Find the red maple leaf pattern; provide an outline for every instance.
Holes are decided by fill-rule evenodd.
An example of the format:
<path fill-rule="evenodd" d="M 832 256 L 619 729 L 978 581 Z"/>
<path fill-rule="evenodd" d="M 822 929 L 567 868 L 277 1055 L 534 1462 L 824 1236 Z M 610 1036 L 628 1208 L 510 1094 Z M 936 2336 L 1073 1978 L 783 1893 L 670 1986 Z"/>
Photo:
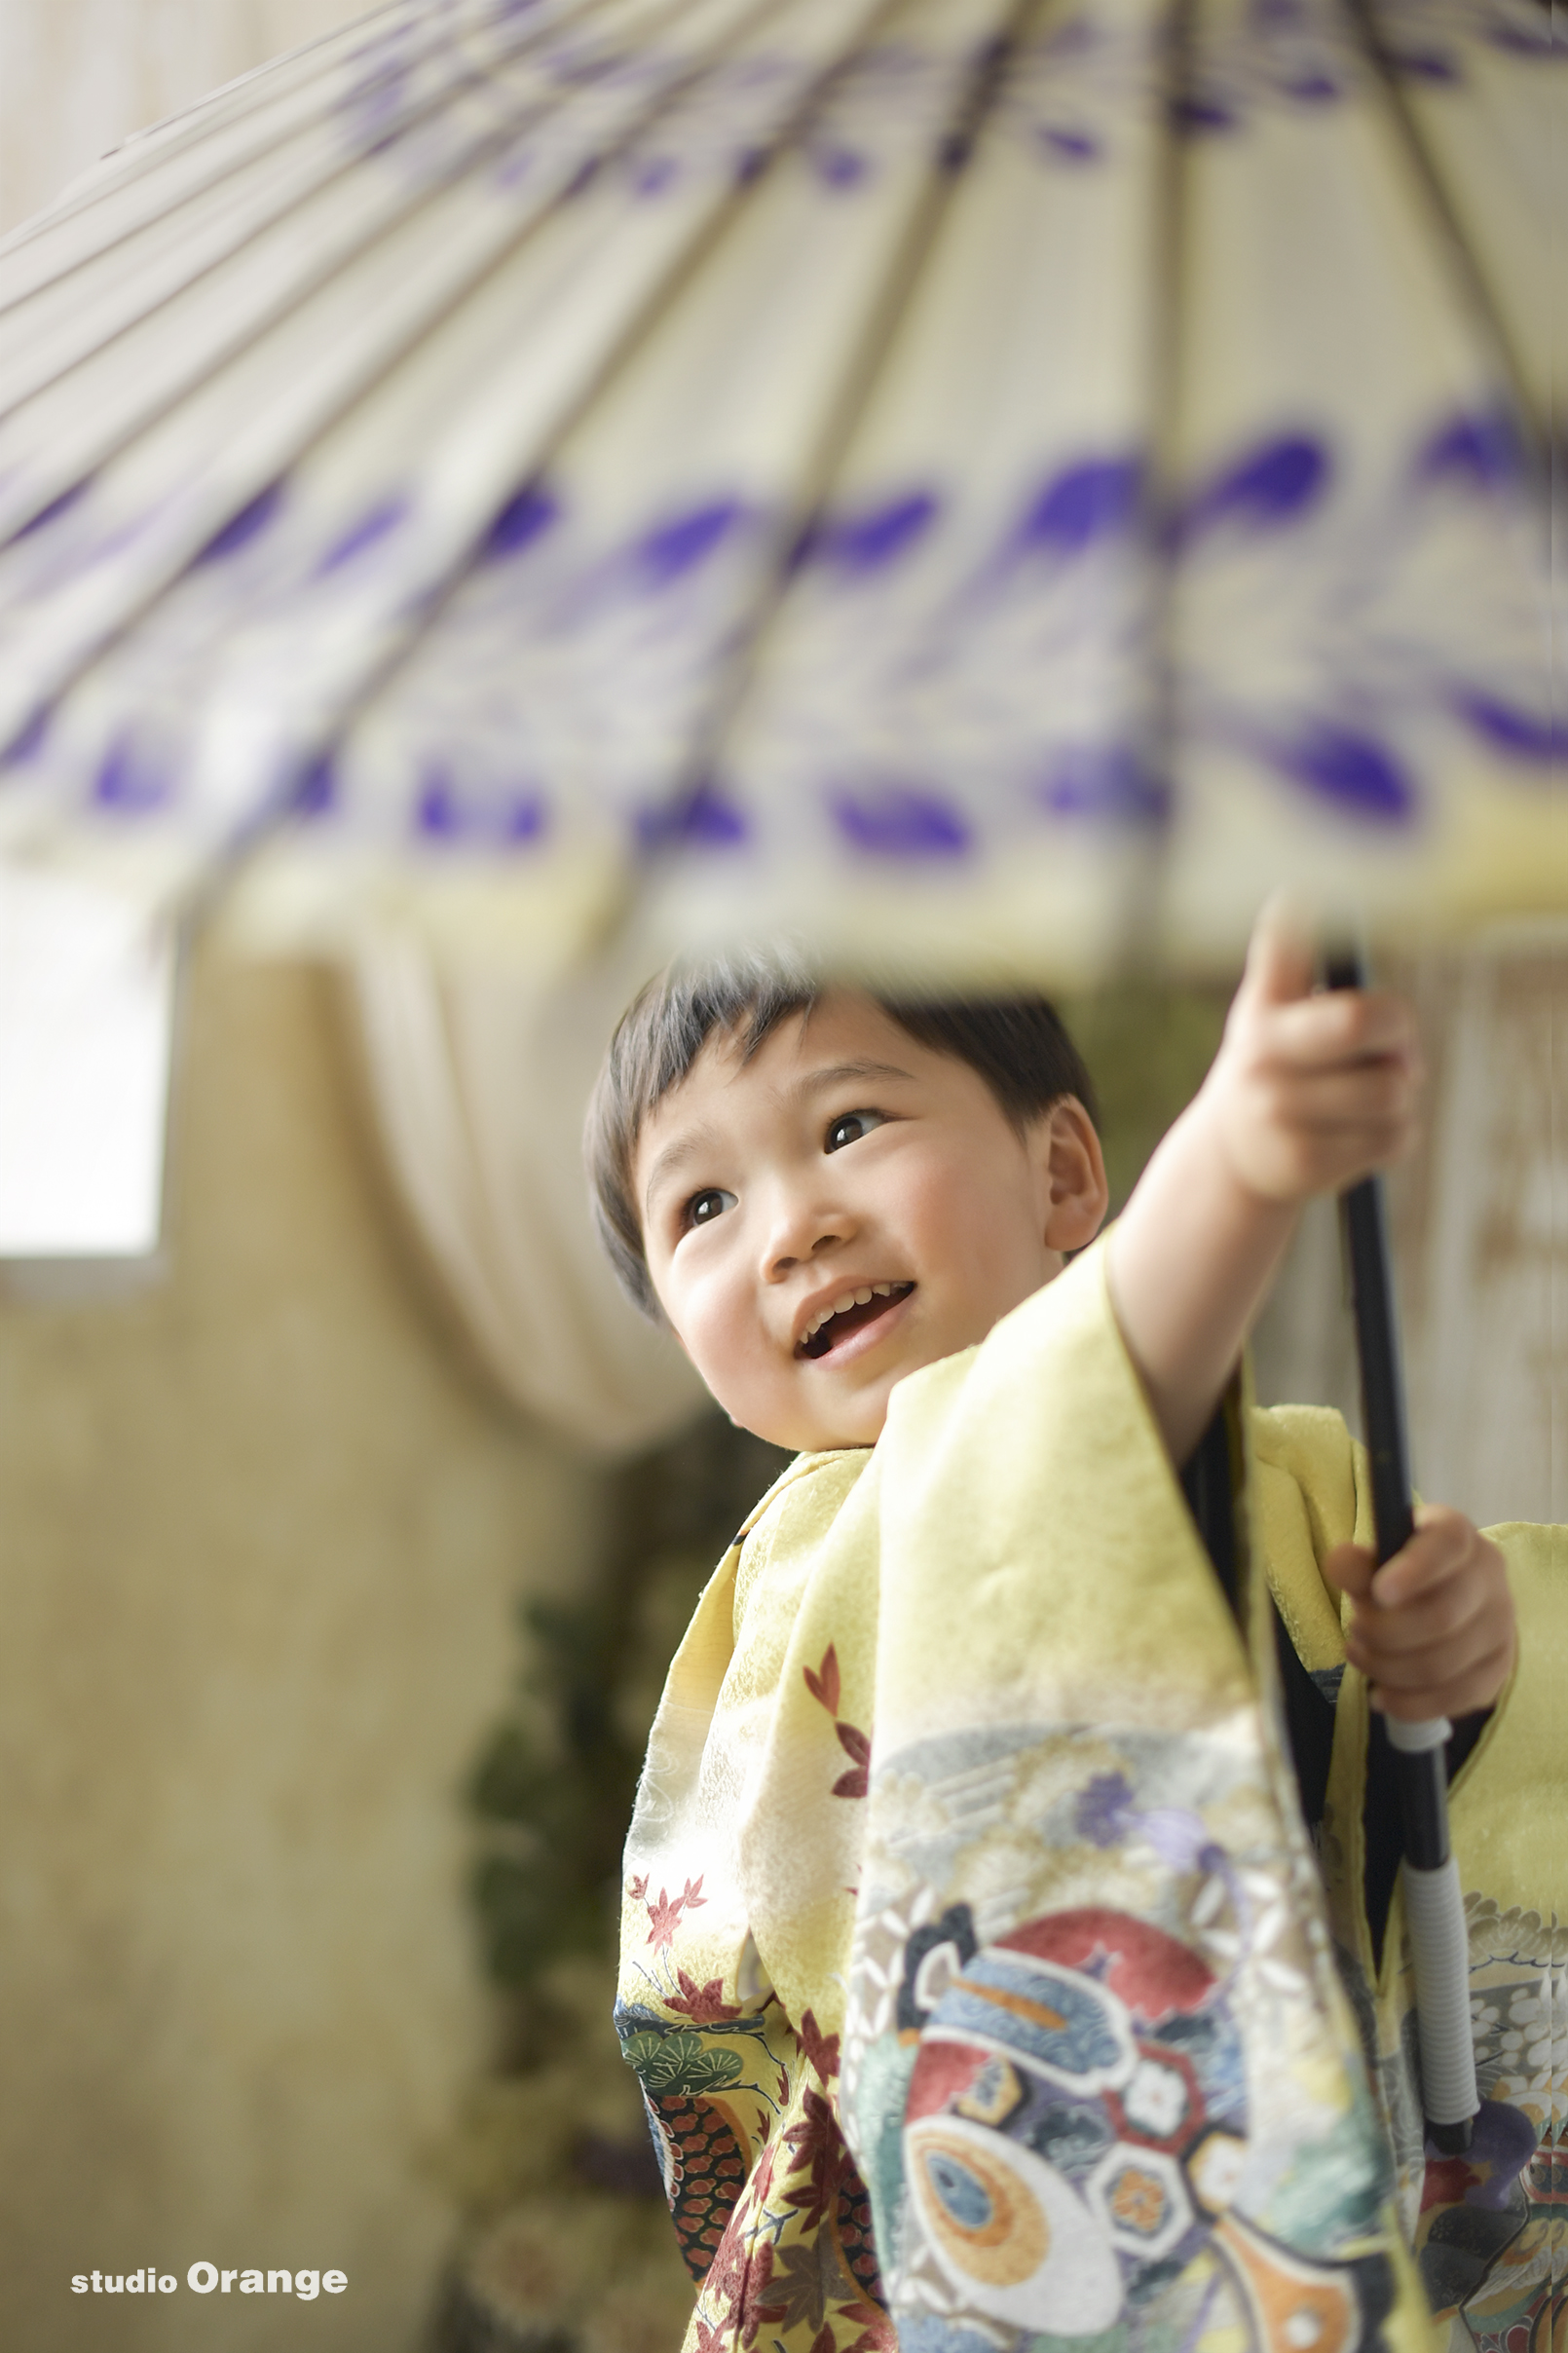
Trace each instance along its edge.
<path fill-rule="evenodd" d="M 840 2038 L 838 2035 L 824 2036 L 818 2026 L 812 2010 L 808 2008 L 802 2019 L 799 2037 L 807 2059 L 825 2087 L 840 2071 Z"/>
<path fill-rule="evenodd" d="M 837 1718 L 841 1693 L 841 1676 L 835 1644 L 830 1643 L 817 1669 L 803 1668 L 803 1676 L 810 1694 L 835 1719 L 835 1732 L 840 1742 L 852 1761 L 852 1768 L 833 1784 L 832 1795 L 853 1799 L 868 1795 L 870 1749 L 870 1738 L 857 1728 Z"/>
<path fill-rule="evenodd" d="M 785 2194 L 784 2204 L 801 2209 L 803 2227 L 816 2230 L 836 2209 L 840 2188 L 851 2170 L 851 2161 L 829 2101 L 810 2089 L 805 2093 L 803 2121 L 789 2128 L 782 2137 L 794 2152 L 793 2173 L 809 2163 L 810 2183 Z"/>
<path fill-rule="evenodd" d="M 720 2245 L 704 2290 L 725 2299 L 725 2316 L 746 2353 L 752 2348 L 763 2324 L 784 2320 L 787 2306 L 769 2298 L 774 2264 L 774 2247 L 764 2237 L 748 2245 L 738 2236 L 732 2223 Z"/>
<path fill-rule="evenodd" d="M 760 2154 L 749 2185 L 755 2203 L 760 2206 L 765 2205 L 771 2186 L 772 2175 L 777 2152 L 777 2144 L 769 2139 Z"/>
<path fill-rule="evenodd" d="M 662 1886 L 656 1902 L 646 1901 L 652 1927 L 647 1942 L 660 1951 L 667 1950 L 683 1911 L 700 1907 L 708 1900 L 699 1894 L 703 1880 L 701 1874 L 694 1883 L 688 1878 L 684 1891 L 672 1900 Z"/>
<path fill-rule="evenodd" d="M 841 1689 L 840 1675 L 835 1645 L 830 1644 L 816 1672 L 807 1667 L 803 1670 L 805 1683 L 812 1696 L 833 1716 L 837 1717 Z"/>
<path fill-rule="evenodd" d="M 832 1794 L 838 1797 L 864 1798 L 868 1793 L 871 1743 L 866 1735 L 850 1725 L 840 1722 L 835 1728 L 840 1743 L 852 1761 L 852 1770 L 842 1774 L 833 1785 Z"/>
<path fill-rule="evenodd" d="M 647 1904 L 651 1924 L 647 1942 L 659 1950 L 667 1950 L 684 1905 L 684 1898 L 678 1896 L 672 1901 L 662 1886 L 656 1903 L 651 1900 Z"/>
<path fill-rule="evenodd" d="M 681 1998 L 669 1998 L 667 2005 L 672 2011 L 688 2016 L 695 2024 L 704 2026 L 737 2018 L 741 2015 L 740 2006 L 727 2003 L 723 1998 L 723 1978 L 715 1977 L 699 1988 L 685 1970 L 677 1969 Z"/>
<path fill-rule="evenodd" d="M 648 1877 L 646 1874 L 630 1878 L 628 1882 L 628 1895 L 634 1901 L 641 1901 L 645 1899 L 648 1886 Z"/>

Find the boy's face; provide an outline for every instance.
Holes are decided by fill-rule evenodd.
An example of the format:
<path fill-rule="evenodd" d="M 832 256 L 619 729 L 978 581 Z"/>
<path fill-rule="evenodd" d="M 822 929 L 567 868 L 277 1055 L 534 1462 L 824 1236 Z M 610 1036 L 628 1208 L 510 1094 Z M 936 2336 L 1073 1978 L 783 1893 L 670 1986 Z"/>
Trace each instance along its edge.
<path fill-rule="evenodd" d="M 1105 1211 L 1105 1183 L 1098 1140 L 1082 1105 L 1067 1098 L 1019 1135 L 974 1068 L 915 1041 L 870 999 L 845 990 L 777 1027 L 747 1065 L 730 1037 L 710 1038 L 686 1080 L 654 1108 L 640 1138 L 633 1176 L 653 1283 L 667 1316 L 708 1387 L 732 1419 L 778 1445 L 809 1450 L 876 1442 L 894 1384 L 908 1373 L 982 1339 L 999 1318 L 1062 1271 L 1063 1253 L 1091 1240 Z"/>

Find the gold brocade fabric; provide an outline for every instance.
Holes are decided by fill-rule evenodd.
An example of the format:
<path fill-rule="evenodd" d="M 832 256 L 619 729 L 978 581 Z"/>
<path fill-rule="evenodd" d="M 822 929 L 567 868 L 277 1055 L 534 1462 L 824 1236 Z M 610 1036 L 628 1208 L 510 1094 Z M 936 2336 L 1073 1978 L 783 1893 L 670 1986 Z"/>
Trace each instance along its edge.
<path fill-rule="evenodd" d="M 1328 1901 L 1303 1830 L 1279 1717 L 1269 1584 L 1307 1667 L 1330 1678 L 1343 1664 L 1336 1611 L 1316 1564 L 1365 1513 L 1353 1448 L 1335 1416 L 1283 1411 L 1253 1416 L 1240 1629 L 1218 1587 L 1117 1332 L 1097 1249 L 971 1349 L 900 1383 L 878 1446 L 799 1459 L 756 1511 L 718 1569 L 669 1674 L 627 1849 L 618 2029 L 645 2091 L 682 2245 L 697 2286 L 691 2353 L 1425 2353 L 1439 2342 L 1410 2250 L 1425 2186 L 1421 2259 L 1439 2312 L 1495 2292 L 1516 2251 L 1514 2299 L 1533 2330 L 1563 2263 L 1540 2182 L 1550 2099 L 1495 2066 L 1500 2124 L 1470 2165 L 1422 2173 L 1411 2130 L 1407 1969 L 1397 1904 L 1376 1984 L 1361 1907 L 1357 1798 L 1365 1736 L 1365 1694 L 1345 1674 L 1325 1842 Z M 1503 2057 L 1518 2001 L 1550 2001 L 1550 1960 L 1524 1967 L 1524 1944 L 1550 1945 L 1564 1903 L 1539 1875 L 1540 1840 L 1518 1833 L 1493 1871 L 1498 1800 L 1551 1772 L 1528 1662 L 1455 1789 L 1455 1825 Z M 1562 1559 L 1542 1530 L 1515 1551 L 1545 1594 Z M 1497 2337 L 1498 2353 L 1551 2353 L 1542 2335 Z"/>

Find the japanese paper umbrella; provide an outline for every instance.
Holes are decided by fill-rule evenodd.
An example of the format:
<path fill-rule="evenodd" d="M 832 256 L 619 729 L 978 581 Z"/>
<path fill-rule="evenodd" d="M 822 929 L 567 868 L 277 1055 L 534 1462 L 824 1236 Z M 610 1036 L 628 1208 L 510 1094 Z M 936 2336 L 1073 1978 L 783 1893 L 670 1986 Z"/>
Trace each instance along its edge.
<path fill-rule="evenodd" d="M 223 878 L 252 923 L 286 941 L 321 940 L 386 909 L 550 965 L 631 920 L 652 949 L 785 923 L 836 957 L 953 980 L 1084 978 L 1134 952 L 1195 963 L 1232 958 L 1264 889 L 1284 877 L 1388 930 L 1568 903 L 1562 684 L 1552 676 L 1549 513 L 1568 148 L 1557 118 L 1566 61 L 1542 0 L 401 0 L 128 146 L 0 251 L 0 847 L 93 861 L 177 897 Z M 1456 1883 L 1432 1905 L 1438 1978 L 1464 2003 Z"/>
<path fill-rule="evenodd" d="M 1390 927 L 1568 899 L 1568 820 L 1547 586 L 1554 253 L 1568 178 L 1555 116 L 1568 76 L 1541 0 L 400 0 L 127 145 L 0 251 L 0 846 L 91 858 L 173 890 L 244 865 L 239 904 L 278 937 L 317 940 L 376 907 L 551 962 L 634 911 L 653 948 L 785 921 L 832 950 L 959 978 L 1022 969 L 1060 984 L 1136 950 L 1197 962 L 1233 956 L 1262 891 L 1282 875 Z"/>

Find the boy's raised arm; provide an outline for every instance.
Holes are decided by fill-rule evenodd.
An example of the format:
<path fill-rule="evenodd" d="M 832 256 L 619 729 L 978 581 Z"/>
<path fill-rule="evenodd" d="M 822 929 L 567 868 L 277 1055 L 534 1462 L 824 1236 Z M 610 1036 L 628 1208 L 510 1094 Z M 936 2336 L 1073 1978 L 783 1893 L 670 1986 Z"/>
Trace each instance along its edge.
<path fill-rule="evenodd" d="M 1184 1463 L 1212 1418 L 1308 1197 L 1340 1189 L 1400 1157 L 1411 1142 L 1420 1074 L 1413 1021 L 1403 1001 L 1386 992 L 1314 992 L 1314 964 L 1310 946 L 1276 906 L 1260 918 L 1216 1060 L 1197 1097 L 1159 1145 L 1109 1240 L 1109 1284 L 1117 1319 L 1174 1462 Z"/>
<path fill-rule="evenodd" d="M 1341 1189 L 1399 1157 L 1411 1141 L 1420 1070 L 1411 1013 L 1398 997 L 1381 992 L 1315 992 L 1312 952 L 1278 908 L 1260 919 L 1217 1059 L 1197 1097 L 1161 1143 L 1109 1240 L 1108 1277 L 1114 1311 L 1173 1461 L 1184 1464 L 1213 1413 L 1307 1197 Z M 1459 1513 L 1424 1506 L 1413 1540 L 1382 1568 L 1360 1548 L 1342 1545 L 1324 1566 L 1353 1602 L 1347 1653 L 1374 1687 L 1374 1704 L 1407 1719 L 1459 1714 L 1492 1703 L 1512 1668 L 1515 1630 L 1503 1555 Z"/>

